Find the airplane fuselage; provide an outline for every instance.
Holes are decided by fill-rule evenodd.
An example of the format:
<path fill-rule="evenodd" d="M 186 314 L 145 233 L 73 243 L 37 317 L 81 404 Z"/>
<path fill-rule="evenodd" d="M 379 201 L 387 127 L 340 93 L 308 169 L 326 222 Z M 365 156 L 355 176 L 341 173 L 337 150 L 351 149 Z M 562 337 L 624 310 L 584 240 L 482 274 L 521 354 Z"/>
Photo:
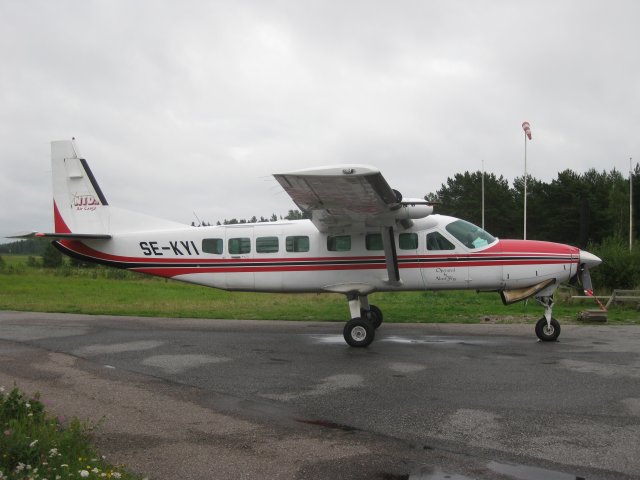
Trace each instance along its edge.
<path fill-rule="evenodd" d="M 414 221 L 412 227 L 395 234 L 398 262 L 402 281 L 389 282 L 379 230 L 372 227 L 371 232 L 357 233 L 340 232 L 333 234 L 319 232 L 309 220 L 286 221 L 178 229 L 116 234 L 109 240 L 60 240 L 60 247 L 64 252 L 77 258 L 144 273 L 227 290 L 271 292 L 302 292 L 369 293 L 380 291 L 461 289 L 488 290 L 510 290 L 533 285 L 552 278 L 559 282 L 567 281 L 577 273 L 580 250 L 571 246 L 547 242 L 497 239 L 485 245 L 469 248 L 447 230 L 447 226 L 458 220 L 438 214 Z"/>

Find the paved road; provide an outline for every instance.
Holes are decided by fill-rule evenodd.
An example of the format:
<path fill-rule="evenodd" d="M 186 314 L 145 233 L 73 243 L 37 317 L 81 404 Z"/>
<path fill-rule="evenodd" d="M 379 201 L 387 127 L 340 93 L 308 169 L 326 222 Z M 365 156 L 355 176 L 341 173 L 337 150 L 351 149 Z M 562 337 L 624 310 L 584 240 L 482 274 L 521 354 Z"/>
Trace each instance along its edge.
<path fill-rule="evenodd" d="M 537 343 L 532 325 L 382 325 L 375 342 L 367 349 L 351 349 L 343 343 L 340 324 L 143 318 L 0 312 L 0 382 L 20 385 L 50 397 L 53 409 L 84 418 L 106 419 L 98 437 L 99 447 L 112 458 L 154 478 L 365 478 L 395 479 L 542 478 L 565 480 L 580 478 L 640 478 L 640 327 L 565 326 L 559 343 Z"/>

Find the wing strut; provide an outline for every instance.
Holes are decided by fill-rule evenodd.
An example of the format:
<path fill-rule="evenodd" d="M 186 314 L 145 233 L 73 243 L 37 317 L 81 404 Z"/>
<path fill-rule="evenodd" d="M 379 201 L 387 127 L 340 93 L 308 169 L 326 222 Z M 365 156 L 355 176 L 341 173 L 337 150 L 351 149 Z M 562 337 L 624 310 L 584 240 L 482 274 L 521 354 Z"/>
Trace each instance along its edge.
<path fill-rule="evenodd" d="M 382 236 L 386 262 L 386 265 L 388 273 L 388 281 L 392 283 L 396 283 L 400 282 L 399 268 L 395 240 L 393 227 L 382 227 Z"/>

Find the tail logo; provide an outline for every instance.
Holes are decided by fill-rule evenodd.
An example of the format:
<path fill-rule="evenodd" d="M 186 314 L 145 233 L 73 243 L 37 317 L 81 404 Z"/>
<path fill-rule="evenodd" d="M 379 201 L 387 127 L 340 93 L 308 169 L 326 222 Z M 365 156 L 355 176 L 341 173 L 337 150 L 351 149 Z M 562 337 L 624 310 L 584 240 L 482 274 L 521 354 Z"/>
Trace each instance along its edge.
<path fill-rule="evenodd" d="M 96 210 L 97 207 L 101 205 L 98 199 L 92 195 L 82 195 L 74 194 L 72 206 L 77 211 L 91 211 Z"/>

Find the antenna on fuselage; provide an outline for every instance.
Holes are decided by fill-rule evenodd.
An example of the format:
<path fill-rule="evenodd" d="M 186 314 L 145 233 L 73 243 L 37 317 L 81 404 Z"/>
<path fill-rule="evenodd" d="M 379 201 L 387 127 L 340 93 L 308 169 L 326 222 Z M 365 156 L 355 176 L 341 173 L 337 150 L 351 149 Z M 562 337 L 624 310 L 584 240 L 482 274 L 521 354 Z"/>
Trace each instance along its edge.
<path fill-rule="evenodd" d="M 195 211 L 193 211 L 193 214 L 194 216 L 198 222 L 198 226 L 202 226 L 202 222 L 201 221 L 197 215 Z"/>

